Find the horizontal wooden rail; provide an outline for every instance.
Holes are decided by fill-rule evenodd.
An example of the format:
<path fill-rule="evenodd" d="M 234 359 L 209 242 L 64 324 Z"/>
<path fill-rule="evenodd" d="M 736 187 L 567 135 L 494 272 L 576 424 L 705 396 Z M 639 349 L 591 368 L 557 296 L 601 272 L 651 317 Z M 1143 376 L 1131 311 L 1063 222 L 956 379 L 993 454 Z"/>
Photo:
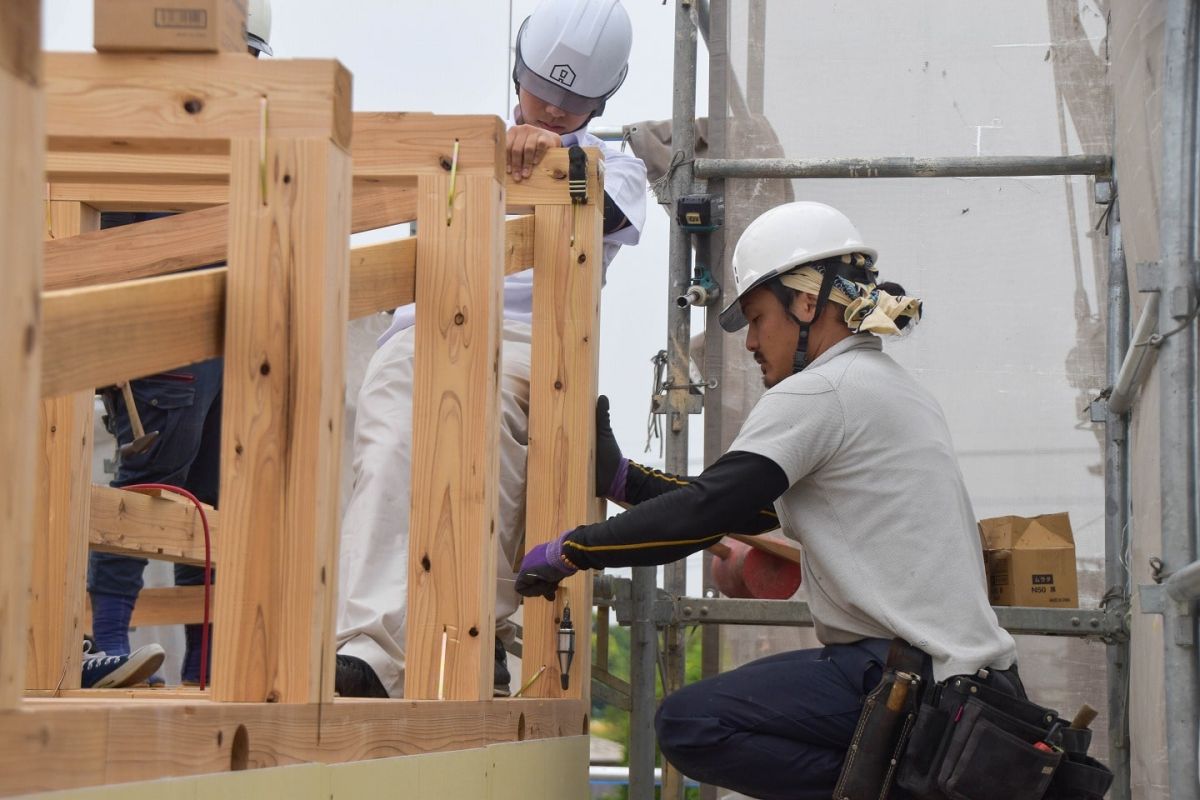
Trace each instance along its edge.
<path fill-rule="evenodd" d="M 160 701 L 84 699 L 26 699 L 26 711 L 6 714 L 0 729 L 0 796 L 312 762 L 335 763 L 483 747 L 490 744 L 586 734 L 589 710 L 578 700 L 505 699 L 492 702 L 436 702 L 340 699 L 327 704 L 219 703 L 203 700 L 164 699 Z"/>
<path fill-rule="evenodd" d="M 201 624 L 203 620 L 203 586 L 171 586 L 142 589 L 138 595 L 130 623 L 131 627 L 162 626 L 180 624 Z M 90 596 L 86 599 L 85 618 L 82 630 L 91 631 L 91 611 Z M 214 584 L 211 588 L 214 597 L 218 587 Z"/>
<path fill-rule="evenodd" d="M 42 396 L 50 397 L 99 386 L 103 386 L 215 357 L 222 353 L 224 332 L 225 268 L 217 268 L 174 275 L 43 293 L 43 366 Z M 406 239 L 352 250 L 350 285 L 351 318 L 407 304 L 413 300 L 416 240 Z M 520 218 L 506 222 L 508 240 L 506 274 L 528 269 L 532 261 L 533 220 Z"/>

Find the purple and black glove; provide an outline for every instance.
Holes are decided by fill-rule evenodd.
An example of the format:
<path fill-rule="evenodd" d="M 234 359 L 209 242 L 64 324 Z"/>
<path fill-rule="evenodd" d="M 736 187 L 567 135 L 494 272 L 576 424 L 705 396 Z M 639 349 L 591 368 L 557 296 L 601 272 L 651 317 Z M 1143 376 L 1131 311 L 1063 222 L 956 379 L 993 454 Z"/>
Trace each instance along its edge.
<path fill-rule="evenodd" d="M 550 542 L 538 545 L 528 551 L 522 561 L 516 580 L 515 588 L 518 593 L 526 597 L 541 596 L 548 600 L 554 599 L 558 583 L 579 570 L 562 556 L 563 543 L 571 531 L 567 531 Z"/>
<path fill-rule="evenodd" d="M 601 394 L 597 399 L 596 410 L 596 497 L 606 497 L 618 502 L 624 502 L 629 461 L 622 454 L 611 427 L 609 415 L 609 399 Z"/>

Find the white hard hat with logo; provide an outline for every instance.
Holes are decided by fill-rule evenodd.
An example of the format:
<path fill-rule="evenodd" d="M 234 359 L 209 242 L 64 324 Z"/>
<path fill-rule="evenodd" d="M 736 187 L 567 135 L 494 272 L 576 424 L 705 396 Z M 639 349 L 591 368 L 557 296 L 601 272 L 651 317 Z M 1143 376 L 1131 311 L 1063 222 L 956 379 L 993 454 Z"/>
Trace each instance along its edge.
<path fill-rule="evenodd" d="M 874 261 L 877 254 L 875 249 L 865 244 L 859 232 L 846 216 L 836 209 L 823 203 L 808 201 L 797 201 L 772 208 L 751 222 L 738 240 L 732 260 L 735 296 L 720 315 L 721 327 L 730 333 L 746 326 L 747 322 L 741 311 L 740 300 L 753 290 L 773 279 L 802 265 L 852 253 L 862 253 Z"/>
<path fill-rule="evenodd" d="M 572 114 L 588 113 L 594 116 L 603 111 L 605 101 L 617 91 L 626 76 L 632 41 L 632 24 L 619 0 L 542 0 L 531 16 L 524 21 L 517 36 L 513 79 L 520 86 L 542 100 Z"/>
<path fill-rule="evenodd" d="M 249 0 L 247 8 L 246 41 L 248 48 L 257 54 L 264 53 L 269 56 L 274 55 L 270 46 L 271 16 L 271 6 L 269 0 Z"/>

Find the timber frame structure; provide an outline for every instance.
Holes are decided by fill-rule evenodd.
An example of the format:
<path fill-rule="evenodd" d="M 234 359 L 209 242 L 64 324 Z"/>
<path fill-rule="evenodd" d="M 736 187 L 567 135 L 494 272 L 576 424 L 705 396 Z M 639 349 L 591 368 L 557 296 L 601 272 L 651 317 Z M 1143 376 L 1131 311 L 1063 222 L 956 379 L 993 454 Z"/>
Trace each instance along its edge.
<path fill-rule="evenodd" d="M 591 579 L 585 572 L 567 582 L 556 603 L 531 602 L 524 615 L 524 664 L 547 666 L 521 699 L 492 700 L 498 387 L 503 277 L 533 265 L 535 284 L 528 470 L 559 476 L 552 487 L 534 482 L 527 501 L 530 545 L 598 514 L 592 488 L 601 250 L 602 164 L 597 151 L 588 151 L 587 200 L 573 202 L 567 188 L 567 151 L 551 151 L 531 180 L 506 185 L 500 118 L 351 112 L 351 76 L 337 61 L 257 61 L 245 55 L 39 54 L 39 0 L 0 4 L 0 224 L 4 224 L 6 290 L 0 300 L 0 441 L 7 455 L 0 473 L 0 795 L 313 762 L 327 764 L 587 734 L 590 639 L 579 636 L 569 690 L 560 689 L 554 634 L 564 601 L 591 611 Z M 225 358 L 220 511 L 210 513 L 221 580 L 214 586 L 212 687 L 207 690 L 79 690 L 87 548 L 203 564 L 204 542 L 194 509 L 168 499 L 90 485 L 93 388 L 218 356 Z M 333 688 L 343 364 L 347 320 L 411 302 L 422 298 L 417 324 L 414 471 L 406 701 L 336 699 Z M 195 588 L 148 592 L 139 603 L 140 622 L 199 622 Z M 418 236 L 350 250 L 349 233 L 416 220 Z M 98 232 L 98 212 L 110 210 L 176 210 L 178 216 Z"/>

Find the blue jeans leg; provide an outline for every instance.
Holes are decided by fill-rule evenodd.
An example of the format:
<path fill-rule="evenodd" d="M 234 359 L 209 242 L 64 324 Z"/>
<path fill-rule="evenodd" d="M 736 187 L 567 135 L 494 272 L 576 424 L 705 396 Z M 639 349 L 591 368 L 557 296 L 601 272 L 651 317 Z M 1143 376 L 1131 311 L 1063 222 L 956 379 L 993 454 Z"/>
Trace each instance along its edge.
<path fill-rule="evenodd" d="M 863 698 L 881 679 L 889 641 L 879 639 L 771 656 L 686 687 L 666 697 L 656 715 L 656 731 L 664 757 L 687 776 L 765 800 L 829 800 L 860 714 Z"/>
<path fill-rule="evenodd" d="M 159 436 L 149 451 L 124 459 L 112 484 L 117 487 L 141 483 L 162 483 L 183 487 L 194 493 L 201 501 L 216 505 L 219 483 L 220 411 L 223 359 L 213 359 L 195 365 L 132 382 L 132 388 L 144 428 L 148 431 L 158 430 Z M 90 553 L 89 559 L 88 591 L 136 597 L 143 585 L 142 574 L 146 560 L 102 553 Z M 132 426 L 122 398 L 117 396 L 114 423 L 119 443 L 132 441 Z M 196 574 L 202 573 L 198 567 L 192 567 Z"/>

